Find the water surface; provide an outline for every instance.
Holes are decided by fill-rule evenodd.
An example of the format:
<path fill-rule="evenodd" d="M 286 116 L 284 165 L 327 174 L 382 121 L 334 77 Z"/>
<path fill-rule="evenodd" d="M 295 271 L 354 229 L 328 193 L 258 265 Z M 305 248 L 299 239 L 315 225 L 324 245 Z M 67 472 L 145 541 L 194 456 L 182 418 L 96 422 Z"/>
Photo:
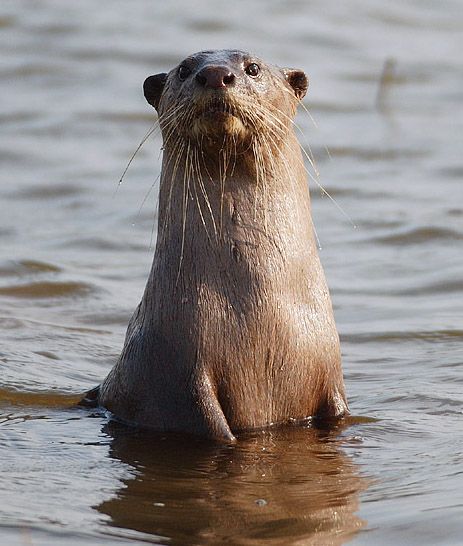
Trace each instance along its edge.
<path fill-rule="evenodd" d="M 0 543 L 9 545 L 120 544 L 461 544 L 463 535 L 463 427 L 462 422 L 463 342 L 463 228 L 462 3 L 456 0 L 438 2 L 361 0 L 344 3 L 314 1 L 188 2 L 77 2 L 4 0 L 0 8 L 1 81 L 0 142 Z M 140 88 L 145 76 L 169 69 L 190 52 L 213 47 L 236 47 L 250 50 L 277 64 L 304 68 L 311 83 L 305 102 L 317 125 L 302 111 L 297 120 L 316 158 L 322 181 L 357 228 L 311 183 L 314 217 L 341 338 L 347 391 L 353 415 L 372 419 L 355 419 L 334 430 L 295 428 L 243 435 L 236 446 L 207 444 L 192 438 L 158 436 L 117 427 L 103 414 L 73 407 L 79 393 L 100 383 L 118 356 L 129 317 L 142 295 L 155 244 L 156 180 L 160 167 L 160 140 L 155 136 L 142 148 L 119 188 L 117 182 L 132 152 L 155 120 Z"/>

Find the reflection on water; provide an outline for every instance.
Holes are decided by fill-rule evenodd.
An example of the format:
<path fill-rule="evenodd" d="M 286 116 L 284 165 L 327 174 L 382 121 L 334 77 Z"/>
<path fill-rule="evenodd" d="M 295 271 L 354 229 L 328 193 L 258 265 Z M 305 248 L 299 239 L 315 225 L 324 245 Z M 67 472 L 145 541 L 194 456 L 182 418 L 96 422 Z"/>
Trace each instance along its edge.
<path fill-rule="evenodd" d="M 109 456 L 133 467 L 134 472 L 112 499 L 97 505 L 97 510 L 111 517 L 109 525 L 159 537 L 161 543 L 180 544 L 261 544 L 263 539 L 270 544 L 342 544 L 365 524 L 356 514 L 359 504 L 359 492 L 367 486 L 354 462 L 343 452 L 339 432 L 293 427 L 286 429 L 243 435 L 237 445 L 215 445 L 184 437 L 159 436 L 133 431 L 111 424 L 106 428 L 111 437 Z"/>

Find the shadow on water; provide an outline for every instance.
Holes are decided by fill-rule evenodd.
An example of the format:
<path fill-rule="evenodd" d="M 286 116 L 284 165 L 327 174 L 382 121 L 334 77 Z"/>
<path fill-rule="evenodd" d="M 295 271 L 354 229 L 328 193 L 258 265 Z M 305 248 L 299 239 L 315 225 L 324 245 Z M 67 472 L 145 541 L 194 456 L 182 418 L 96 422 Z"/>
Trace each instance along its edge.
<path fill-rule="evenodd" d="M 235 445 L 210 444 L 195 438 L 161 435 L 131 430 L 111 421 L 105 428 L 112 439 L 109 456 L 130 466 L 133 473 L 131 478 L 125 479 L 114 497 L 94 507 L 101 513 L 110 517 L 108 531 L 111 535 L 127 537 L 127 530 L 143 533 L 145 541 L 160 544 L 262 544 L 319 544 L 332 545 L 343 544 L 367 523 L 356 515 L 359 505 L 359 493 L 368 486 L 368 480 L 360 475 L 359 468 L 343 451 L 340 429 L 327 431 L 313 428 L 293 427 L 242 434 Z"/>

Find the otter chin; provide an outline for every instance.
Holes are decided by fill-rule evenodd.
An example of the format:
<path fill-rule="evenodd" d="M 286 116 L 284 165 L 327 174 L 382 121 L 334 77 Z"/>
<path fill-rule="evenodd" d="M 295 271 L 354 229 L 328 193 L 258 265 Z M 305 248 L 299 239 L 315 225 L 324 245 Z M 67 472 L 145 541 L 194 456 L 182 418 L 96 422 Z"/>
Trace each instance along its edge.
<path fill-rule="evenodd" d="M 240 138 L 244 140 L 246 128 L 239 116 L 234 110 L 232 104 L 224 97 L 219 101 L 211 101 L 206 103 L 198 115 L 192 121 L 191 133 L 197 138 L 204 136 L 209 138 L 230 137 Z"/>
<path fill-rule="evenodd" d="M 235 50 L 202 51 L 189 56 L 169 72 L 148 77 L 143 85 L 146 99 L 157 111 L 163 138 L 163 158 L 160 185 L 157 241 L 151 272 L 141 301 L 130 321 L 122 353 L 104 382 L 87 397 L 127 423 L 160 431 L 180 431 L 233 442 L 240 431 L 310 420 L 340 418 L 348 412 L 342 374 L 339 341 L 333 316 L 332 307 L 314 236 L 307 179 L 300 148 L 292 126 L 297 107 L 307 90 L 308 79 L 302 70 L 276 67 L 247 52 Z"/>

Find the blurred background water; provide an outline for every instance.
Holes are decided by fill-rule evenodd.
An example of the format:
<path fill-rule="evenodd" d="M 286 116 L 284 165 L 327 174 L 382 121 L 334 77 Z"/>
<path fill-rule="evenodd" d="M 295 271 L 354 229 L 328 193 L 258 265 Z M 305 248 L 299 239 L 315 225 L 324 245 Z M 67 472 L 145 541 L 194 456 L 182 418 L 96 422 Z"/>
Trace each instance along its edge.
<path fill-rule="evenodd" d="M 461 544 L 463 540 L 463 350 L 463 251 L 463 112 L 463 4 L 460 0 L 424 1 L 352 0 L 348 2 L 288 0 L 167 2 L 115 1 L 2 0 L 0 7 L 0 216 L 0 543 L 5 545 L 104 544 L 402 544 Z M 119 188 L 117 183 L 129 157 L 154 121 L 154 112 L 144 101 L 141 88 L 145 76 L 170 69 L 188 54 L 202 49 L 230 47 L 249 50 L 278 65 L 304 68 L 311 81 L 305 102 L 317 125 L 302 111 L 297 119 L 317 160 L 323 184 L 357 225 L 355 230 L 334 205 L 312 186 L 314 216 L 342 343 L 346 386 L 353 415 L 377 418 L 374 423 L 359 419 L 334 431 L 295 429 L 245 435 L 236 446 L 213 446 L 192 439 L 163 437 L 118 428 L 103 415 L 72 408 L 76 395 L 98 384 L 112 366 L 122 346 L 126 324 L 142 294 L 152 258 L 161 142 L 154 137 L 143 146 Z"/>

